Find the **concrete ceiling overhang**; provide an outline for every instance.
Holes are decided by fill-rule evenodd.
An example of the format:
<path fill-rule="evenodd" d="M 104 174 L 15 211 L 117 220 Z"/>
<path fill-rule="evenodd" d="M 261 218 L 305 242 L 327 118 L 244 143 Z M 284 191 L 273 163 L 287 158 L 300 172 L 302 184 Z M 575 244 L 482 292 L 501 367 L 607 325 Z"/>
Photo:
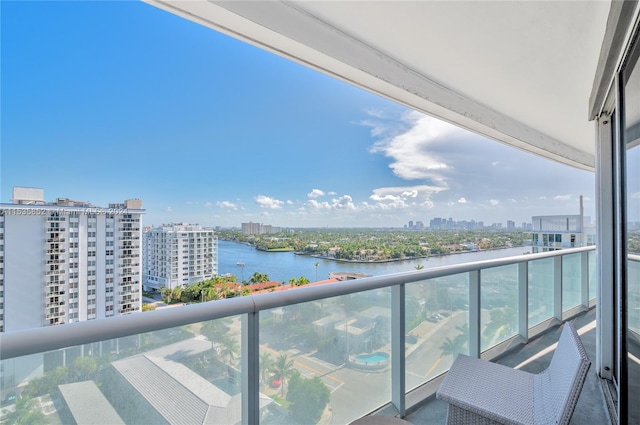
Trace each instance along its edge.
<path fill-rule="evenodd" d="M 595 126 L 588 119 L 589 101 L 610 7 L 610 1 L 254 1 L 181 1 L 145 0 L 151 4 L 368 90 L 412 108 L 521 149 L 582 169 L 594 170 Z"/>

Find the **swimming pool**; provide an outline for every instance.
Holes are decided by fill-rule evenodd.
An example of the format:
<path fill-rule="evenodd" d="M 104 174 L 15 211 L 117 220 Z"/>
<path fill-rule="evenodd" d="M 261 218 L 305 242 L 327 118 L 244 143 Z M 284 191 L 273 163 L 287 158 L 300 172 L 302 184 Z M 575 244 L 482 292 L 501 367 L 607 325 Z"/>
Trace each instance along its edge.
<path fill-rule="evenodd" d="M 355 361 L 359 363 L 365 364 L 378 363 L 383 362 L 389 359 L 389 354 L 380 352 L 376 352 L 369 354 L 362 354 L 355 357 Z"/>

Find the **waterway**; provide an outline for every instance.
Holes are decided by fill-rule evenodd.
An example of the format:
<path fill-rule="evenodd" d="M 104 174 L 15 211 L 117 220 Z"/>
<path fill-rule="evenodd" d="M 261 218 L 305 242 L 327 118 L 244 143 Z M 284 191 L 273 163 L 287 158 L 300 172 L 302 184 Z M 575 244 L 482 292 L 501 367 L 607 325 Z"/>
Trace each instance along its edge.
<path fill-rule="evenodd" d="M 228 273 L 236 275 L 241 280 L 248 280 L 256 272 L 267 274 L 271 281 L 287 282 L 292 278 L 298 278 L 303 276 L 311 281 L 323 280 L 328 278 L 330 272 L 355 272 L 364 273 L 375 276 L 414 270 L 417 265 L 422 265 L 425 269 L 435 267 L 521 255 L 525 252 L 530 251 L 530 247 L 522 247 L 464 253 L 394 262 L 380 263 L 349 263 L 325 260 L 303 255 L 297 255 L 292 252 L 267 252 L 256 250 L 253 246 L 227 241 L 219 241 L 218 269 L 220 276 Z M 242 263 L 244 268 L 237 264 Z"/>

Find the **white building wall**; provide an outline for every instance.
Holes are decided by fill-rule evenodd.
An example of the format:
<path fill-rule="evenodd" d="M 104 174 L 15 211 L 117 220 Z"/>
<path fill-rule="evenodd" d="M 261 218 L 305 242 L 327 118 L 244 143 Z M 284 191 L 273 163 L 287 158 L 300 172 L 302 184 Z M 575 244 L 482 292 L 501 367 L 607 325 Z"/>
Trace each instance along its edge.
<path fill-rule="evenodd" d="M 44 228 L 45 218 L 40 215 L 23 216 L 19 215 L 5 215 L 5 234 L 4 269 L 5 275 L 4 330 L 18 330 L 44 326 L 44 276 L 45 262 L 43 246 L 45 233 Z"/>

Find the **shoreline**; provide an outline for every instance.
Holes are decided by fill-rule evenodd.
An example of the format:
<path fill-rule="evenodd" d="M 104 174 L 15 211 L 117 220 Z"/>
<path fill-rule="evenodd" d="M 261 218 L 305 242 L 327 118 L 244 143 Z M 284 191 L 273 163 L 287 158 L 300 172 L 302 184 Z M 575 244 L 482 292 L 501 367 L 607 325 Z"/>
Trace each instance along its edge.
<path fill-rule="evenodd" d="M 427 261 L 431 257 L 443 257 L 452 255 L 467 254 L 500 250 L 505 249 L 520 248 L 517 246 L 513 246 L 511 247 L 505 247 L 473 250 L 454 252 L 443 254 L 439 254 L 424 256 L 402 258 L 400 259 L 376 260 L 365 261 L 361 260 L 357 260 L 339 259 L 317 255 L 311 254 L 303 254 L 295 253 L 298 255 L 307 255 L 315 258 L 332 261 L 346 263 L 369 264 L 379 264 L 426 259 Z M 526 245 L 521 247 L 526 248 Z"/>
<path fill-rule="evenodd" d="M 471 250 L 454 252 L 443 254 L 439 254 L 411 257 L 394 259 L 378 260 L 358 260 L 340 259 L 314 254 L 310 254 L 296 251 L 292 248 L 288 249 L 262 249 L 247 242 L 241 242 L 233 240 L 221 239 L 228 242 L 243 244 L 252 247 L 260 252 L 281 253 L 291 252 L 296 255 L 307 256 L 314 258 L 341 263 L 362 264 L 380 264 L 419 260 L 423 259 L 427 260 L 431 257 L 443 257 L 452 255 L 467 254 L 516 248 L 528 249 L 527 245 L 506 247 Z"/>

